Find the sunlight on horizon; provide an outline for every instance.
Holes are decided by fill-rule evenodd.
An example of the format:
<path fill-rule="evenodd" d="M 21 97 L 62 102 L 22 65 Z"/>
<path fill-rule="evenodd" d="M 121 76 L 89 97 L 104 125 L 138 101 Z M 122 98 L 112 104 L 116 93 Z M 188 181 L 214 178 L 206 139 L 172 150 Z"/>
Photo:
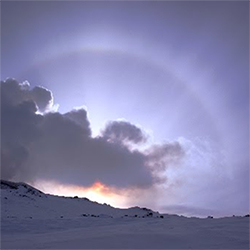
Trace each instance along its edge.
<path fill-rule="evenodd" d="M 93 185 L 89 187 L 85 187 L 76 185 L 71 185 L 61 184 L 57 182 L 44 180 L 42 181 L 40 180 L 35 182 L 35 187 L 39 189 L 43 192 L 48 194 L 60 196 L 73 197 L 77 196 L 80 198 L 87 198 L 95 202 L 101 203 L 105 203 L 115 207 L 123 208 L 127 208 L 127 199 L 126 194 L 120 195 L 118 194 L 119 190 L 115 188 L 110 187 L 98 181 L 96 181 Z"/>

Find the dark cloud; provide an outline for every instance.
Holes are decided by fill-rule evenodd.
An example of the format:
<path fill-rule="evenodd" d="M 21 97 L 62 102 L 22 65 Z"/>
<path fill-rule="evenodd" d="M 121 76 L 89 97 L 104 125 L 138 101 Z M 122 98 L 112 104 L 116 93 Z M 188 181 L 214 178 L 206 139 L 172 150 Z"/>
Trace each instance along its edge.
<path fill-rule="evenodd" d="M 25 168 L 24 162 L 28 159 L 28 153 L 27 149 L 23 146 L 19 145 L 4 145 L 3 143 L 1 150 L 1 178 L 6 179 L 10 179 L 14 177 L 16 173 L 20 170 L 20 168 L 23 172 Z"/>
<path fill-rule="evenodd" d="M 168 165 L 172 164 L 176 164 L 185 153 L 179 142 L 174 142 L 168 143 L 170 142 L 159 145 L 153 145 L 148 149 L 146 151 L 147 159 L 147 163 L 155 170 L 160 171 L 164 171 Z M 157 168 L 154 167 L 157 166 Z"/>
<path fill-rule="evenodd" d="M 86 130 L 90 137 L 91 133 L 90 124 L 87 118 L 87 111 L 83 108 L 79 108 L 81 109 L 76 109 L 66 113 L 63 115 L 73 121 L 80 126 Z"/>
<path fill-rule="evenodd" d="M 29 152 L 28 154 L 29 148 L 35 139 L 39 137 L 39 130 L 38 125 L 43 116 L 36 115 L 37 107 L 33 100 L 26 100 L 28 99 L 25 91 L 29 88 L 29 84 L 19 84 L 14 80 L 9 79 L 6 81 L 1 83 L 1 170 L 2 178 L 11 179 L 20 170 L 28 172 L 26 168 L 28 166 L 24 163 L 28 158 Z"/>
<path fill-rule="evenodd" d="M 2 178 L 9 179 L 16 179 L 23 181 L 32 181 L 38 179 L 56 180 L 62 183 L 86 186 L 92 185 L 96 180 L 108 185 L 118 187 L 150 187 L 155 183 L 164 180 L 158 173 L 165 170 L 167 166 L 183 156 L 183 151 L 179 143 L 168 143 L 161 145 L 155 145 L 144 151 L 132 149 L 126 144 L 127 142 L 135 144 L 145 142 L 147 137 L 141 129 L 131 123 L 123 121 L 110 121 L 102 132 L 101 136 L 93 138 L 91 134 L 90 124 L 88 119 L 86 110 L 82 108 L 63 114 L 56 112 L 47 112 L 42 115 L 37 113 L 37 106 L 43 111 L 52 100 L 51 92 L 40 87 L 35 87 L 32 91 L 28 83 L 20 84 L 13 80 L 9 79 L 1 83 L 2 111 L 2 136 L 1 140 L 2 146 L 1 150 L 2 158 Z"/>
<path fill-rule="evenodd" d="M 147 138 L 143 131 L 138 127 L 126 121 L 112 121 L 107 124 L 105 128 L 102 132 L 102 136 L 106 139 L 116 142 L 127 142 L 140 143 L 144 142 L 148 139 Z"/>
<path fill-rule="evenodd" d="M 51 91 L 48 90 L 42 87 L 35 86 L 29 93 L 30 93 L 31 97 L 37 105 L 40 111 L 46 111 L 46 109 L 50 107 L 53 103 L 53 99 Z"/>
<path fill-rule="evenodd" d="M 43 112 L 53 105 L 53 97 L 51 91 L 50 91 L 43 87 L 39 86 L 37 86 L 32 89 L 30 88 L 30 84 L 26 81 L 22 83 L 18 83 L 15 79 L 10 78 L 5 81 L 1 81 L 1 99 L 2 101 L 14 106 L 23 102 L 24 101 L 33 101 L 37 106 L 39 110 L 39 111 Z"/>

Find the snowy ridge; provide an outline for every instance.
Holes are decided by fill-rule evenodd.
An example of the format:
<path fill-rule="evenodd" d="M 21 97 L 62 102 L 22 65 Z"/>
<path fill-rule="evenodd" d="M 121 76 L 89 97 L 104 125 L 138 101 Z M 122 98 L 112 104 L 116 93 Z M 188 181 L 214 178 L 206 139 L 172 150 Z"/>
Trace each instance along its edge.
<path fill-rule="evenodd" d="M 26 194 L 28 193 L 32 195 L 42 197 L 46 197 L 46 195 L 41 191 L 25 183 L 20 182 L 18 183 L 13 182 L 4 180 L 1 180 L 1 189 L 13 190 L 17 190 L 16 194 L 17 193 L 21 193 L 19 194 L 26 193 Z"/>
<path fill-rule="evenodd" d="M 140 218 L 151 217 L 161 218 L 162 215 L 147 208 L 134 207 L 126 209 L 115 208 L 107 204 L 101 204 L 91 201 L 86 198 L 55 196 L 56 195 L 45 194 L 39 190 L 25 183 L 18 183 L 2 180 L 1 181 L 1 200 L 5 208 L 2 212 L 2 217 L 4 218 L 8 217 L 15 218 L 49 218 L 61 218 L 65 217 L 68 218 L 84 216 L 108 218 L 119 217 L 136 217 Z"/>
<path fill-rule="evenodd" d="M 125 209 L 115 208 L 106 204 L 100 204 L 84 198 L 63 197 L 46 194 L 24 183 L 15 183 L 7 181 L 1 181 L 1 249 L 121 249 L 249 249 L 249 216 L 237 216 L 217 219 L 207 218 L 203 219 L 197 218 L 187 218 L 183 216 L 160 214 L 149 209 L 145 208 L 136 207 Z"/>

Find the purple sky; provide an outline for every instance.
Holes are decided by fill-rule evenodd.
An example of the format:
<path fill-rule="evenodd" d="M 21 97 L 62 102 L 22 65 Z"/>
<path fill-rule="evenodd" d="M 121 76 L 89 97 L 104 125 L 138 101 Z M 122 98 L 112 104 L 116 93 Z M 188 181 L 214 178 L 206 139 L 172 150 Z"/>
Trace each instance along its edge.
<path fill-rule="evenodd" d="M 74 142 L 78 135 L 68 133 L 67 126 L 59 131 L 70 134 L 64 140 L 71 141 L 87 154 L 77 159 L 75 151 L 69 154 L 69 161 L 66 167 L 54 157 L 57 153 L 56 142 L 49 152 L 44 152 L 41 145 L 52 144 L 53 134 L 47 135 L 47 127 L 42 131 L 50 138 L 33 146 L 27 146 L 29 152 L 34 153 L 26 158 L 24 165 L 35 165 L 34 169 L 25 168 L 8 178 L 29 181 L 31 177 L 49 179 L 61 168 L 66 170 L 69 165 L 79 178 L 65 174 L 56 180 L 63 184 L 91 185 L 86 178 L 81 179 L 77 172 L 81 167 L 90 174 L 90 180 L 103 178 L 103 183 L 119 188 L 140 186 L 141 193 L 145 192 L 144 186 L 153 194 L 150 199 L 132 200 L 130 204 L 137 203 L 165 212 L 181 213 L 191 215 L 203 215 L 212 214 L 217 216 L 249 213 L 249 3 L 245 1 L 179 1 L 173 2 L 165 1 L 95 2 L 83 1 L 43 2 L 31 1 L 1 2 L 1 79 L 14 78 L 20 83 L 27 80 L 31 86 L 27 93 L 23 94 L 19 87 L 21 101 L 13 101 L 17 97 L 13 94 L 11 105 L 16 105 L 30 97 L 43 113 L 38 103 L 40 96 L 39 90 L 34 94 L 30 89 L 36 86 L 43 86 L 53 93 L 54 101 L 61 115 L 57 117 L 46 115 L 44 125 L 61 128 L 63 119 L 75 120 L 76 115 L 71 109 L 84 106 L 80 122 L 84 122 L 84 130 L 89 137 L 90 145 L 85 140 Z M 128 145 L 114 150 L 112 143 L 138 143 L 141 133 L 147 134 L 147 144 L 135 146 L 139 150 L 136 154 Z M 48 160 L 47 164 L 56 166 L 48 169 L 42 167 L 42 158 L 37 157 L 39 151 Z M 9 114 L 6 110 L 6 126 L 15 129 Z M 115 162 L 114 167 L 120 164 L 116 174 L 112 175 L 109 167 Z M 95 152 L 99 161 L 87 157 Z M 121 118 L 126 122 L 121 122 L 106 124 Z M 165 166 L 160 171 L 155 168 L 161 164 Z M 6 134 L 6 142 L 10 140 Z M 179 161 L 172 160 L 175 156 Z M 93 170 L 87 170 L 91 165 Z M 101 139 L 94 139 L 99 135 Z"/>

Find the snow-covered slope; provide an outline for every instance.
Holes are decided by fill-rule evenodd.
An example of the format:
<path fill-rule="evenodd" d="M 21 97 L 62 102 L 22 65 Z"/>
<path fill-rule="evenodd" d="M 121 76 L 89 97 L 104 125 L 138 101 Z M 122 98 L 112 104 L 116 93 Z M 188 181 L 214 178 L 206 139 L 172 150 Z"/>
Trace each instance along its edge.
<path fill-rule="evenodd" d="M 77 198 L 61 197 L 45 194 L 38 190 L 24 183 L 17 183 L 1 181 L 1 249 L 82 249 L 86 248 L 105 249 L 205 249 L 249 249 L 249 217 L 232 217 L 216 219 L 206 218 L 208 219 L 190 218 L 174 215 L 162 215 L 149 209 L 136 207 L 127 209 L 120 209 L 112 207 L 106 204 L 100 204 L 91 201 L 85 198 Z"/>
<path fill-rule="evenodd" d="M 154 212 L 149 209 L 136 207 L 125 209 L 118 209 L 106 204 L 101 204 L 91 201 L 87 198 L 69 197 L 56 196 L 42 193 L 42 192 L 27 184 L 23 183 L 16 183 L 2 180 L 1 183 L 2 218 L 31 218 L 70 218 L 83 216 L 86 217 L 90 216 L 95 217 L 127 217 L 125 216 L 134 217 L 158 217 L 162 216 L 158 212 Z"/>

